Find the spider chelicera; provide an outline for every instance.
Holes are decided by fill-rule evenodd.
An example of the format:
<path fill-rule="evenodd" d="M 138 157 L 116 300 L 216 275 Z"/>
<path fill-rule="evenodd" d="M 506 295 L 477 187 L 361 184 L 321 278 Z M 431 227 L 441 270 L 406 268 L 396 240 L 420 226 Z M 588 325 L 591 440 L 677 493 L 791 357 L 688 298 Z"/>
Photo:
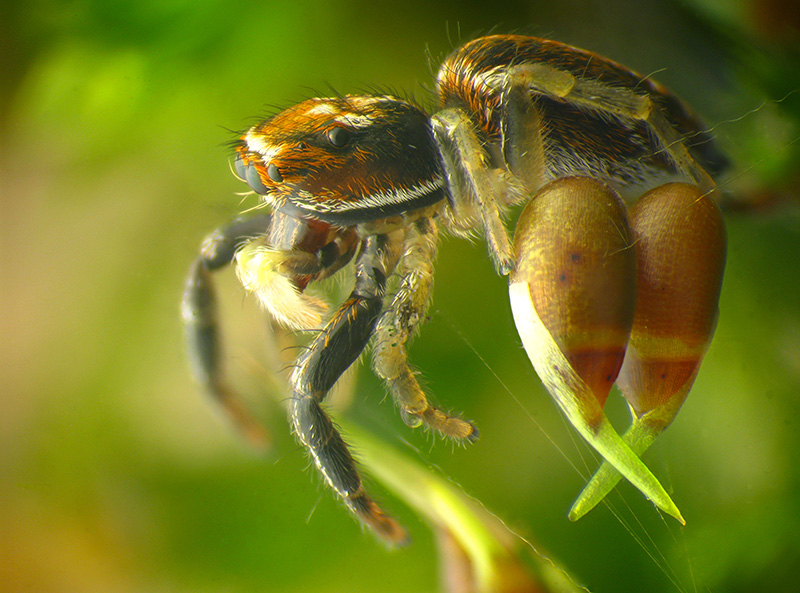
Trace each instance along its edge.
<path fill-rule="evenodd" d="M 302 102 L 247 130 L 235 145 L 235 173 L 262 197 L 268 211 L 215 231 L 206 239 L 189 275 L 182 308 L 195 375 L 242 428 L 258 438 L 260 428 L 222 379 L 210 272 L 234 262 L 240 281 L 278 322 L 293 330 L 317 332 L 297 359 L 290 377 L 289 415 L 295 433 L 329 485 L 357 517 L 388 542 L 403 542 L 406 532 L 367 495 L 347 445 L 321 405 L 334 383 L 372 341 L 372 366 L 396 402 L 407 426 L 424 426 L 459 441 L 474 441 L 479 434 L 472 422 L 436 408 L 428 400 L 407 360 L 406 345 L 424 317 L 430 300 L 439 228 L 458 234 L 482 232 L 498 275 L 512 274 L 530 252 L 524 238 L 515 251 L 502 218 L 512 204 L 539 200 L 556 183 L 573 195 L 571 183 L 607 198 L 624 241 L 619 251 L 630 251 L 637 235 L 616 192 L 636 195 L 677 178 L 696 191 L 688 200 L 702 200 L 716 191 L 712 177 L 727 165 L 693 111 L 661 85 L 600 56 L 553 41 L 524 36 L 498 35 L 476 39 L 453 52 L 442 64 L 437 75 L 438 110 L 431 116 L 413 102 L 387 95 L 314 98 Z M 599 406 L 619 373 L 634 320 L 636 255 L 623 264 L 621 338 L 601 367 Z M 334 274 L 354 259 L 354 284 L 350 296 L 328 316 L 325 303 L 305 292 L 307 286 Z M 538 312 L 572 368 L 591 358 L 597 368 L 592 349 L 568 353 L 542 312 Z M 387 295 L 387 277 L 398 276 L 397 289 Z M 600 425 L 587 413 L 585 420 L 590 435 Z M 577 335 L 576 321 L 565 325 L 567 337 Z M 716 302 L 705 307 L 701 314 L 713 318 Z M 568 258 L 573 264 L 586 259 L 577 251 Z M 650 410 L 633 408 L 641 418 Z"/>

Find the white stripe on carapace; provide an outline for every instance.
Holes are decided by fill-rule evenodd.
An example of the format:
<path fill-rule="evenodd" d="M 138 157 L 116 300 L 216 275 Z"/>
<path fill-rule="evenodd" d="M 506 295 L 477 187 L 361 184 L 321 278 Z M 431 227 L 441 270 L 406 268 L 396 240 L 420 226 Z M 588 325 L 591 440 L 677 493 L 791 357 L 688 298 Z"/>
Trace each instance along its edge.
<path fill-rule="evenodd" d="M 369 127 L 375 120 L 370 116 L 358 114 L 345 114 L 334 118 L 335 121 L 353 128 L 359 129 Z"/>
<path fill-rule="evenodd" d="M 341 111 L 332 104 L 333 99 L 325 100 L 327 99 L 318 99 L 316 103 L 306 111 L 304 115 L 308 116 L 312 116 L 320 114 L 327 115 L 332 115 Z"/>
<path fill-rule="evenodd" d="M 281 145 L 274 145 L 266 142 L 263 136 L 259 134 L 253 133 L 254 128 L 247 132 L 244 139 L 250 152 L 256 152 L 261 154 L 265 163 L 269 163 L 281 149 Z"/>
<path fill-rule="evenodd" d="M 247 149 L 251 152 L 256 152 L 262 156 L 265 163 L 269 163 L 281 149 L 280 145 L 271 144 L 265 141 L 263 136 L 262 136 L 248 132 L 245 135 L 244 140 L 247 144 Z"/>
<path fill-rule="evenodd" d="M 291 196 L 291 201 L 304 208 L 317 212 L 325 213 L 332 212 L 342 212 L 366 209 L 377 208 L 409 202 L 425 195 L 441 189 L 444 185 L 443 177 L 437 177 L 429 181 L 424 182 L 407 189 L 402 188 L 365 196 L 352 201 L 338 200 L 315 201 L 311 193 L 300 191 Z"/>
<path fill-rule="evenodd" d="M 374 121 L 373 117 L 366 115 L 342 110 L 334 102 L 320 102 L 306 111 L 304 115 L 308 116 L 323 115 L 337 115 L 333 119 L 337 122 L 353 128 L 365 128 L 371 125 Z"/>

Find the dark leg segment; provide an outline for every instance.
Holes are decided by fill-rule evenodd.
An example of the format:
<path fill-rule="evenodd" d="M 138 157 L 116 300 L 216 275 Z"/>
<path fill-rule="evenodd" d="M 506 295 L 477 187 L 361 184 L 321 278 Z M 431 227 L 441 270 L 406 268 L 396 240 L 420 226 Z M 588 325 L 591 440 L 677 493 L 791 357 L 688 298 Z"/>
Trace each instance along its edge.
<path fill-rule="evenodd" d="M 236 220 L 227 227 L 215 230 L 206 237 L 201 246 L 200 259 L 207 270 L 213 271 L 228 265 L 233 261 L 236 252 L 247 243 L 257 237 L 266 234 L 270 229 L 273 217 L 268 215 L 248 219 Z"/>
<path fill-rule="evenodd" d="M 201 254 L 191 265 L 182 300 L 182 314 L 188 356 L 194 378 L 223 408 L 239 429 L 252 443 L 264 447 L 268 441 L 268 435 L 260 422 L 251 415 L 242 401 L 227 385 L 222 377 L 215 294 L 210 271 L 218 269 L 230 263 L 237 249 L 255 236 L 265 233 L 270 223 L 270 217 L 260 217 L 253 219 L 235 222 L 229 227 L 215 231 L 208 236 L 201 247 Z"/>
<path fill-rule="evenodd" d="M 299 440 L 309 451 L 316 465 L 325 479 L 355 515 L 388 542 L 397 544 L 405 541 L 406 533 L 394 520 L 386 515 L 366 494 L 353 458 L 340 434 L 320 405 L 338 378 L 359 356 L 370 339 L 382 309 L 386 278 L 396 264 L 398 253 L 398 242 L 402 240 L 402 232 L 395 236 L 377 235 L 366 238 L 356 263 L 356 283 L 350 296 L 339 308 L 325 327 L 314 339 L 299 360 L 291 379 L 293 394 L 290 404 L 290 416 Z"/>

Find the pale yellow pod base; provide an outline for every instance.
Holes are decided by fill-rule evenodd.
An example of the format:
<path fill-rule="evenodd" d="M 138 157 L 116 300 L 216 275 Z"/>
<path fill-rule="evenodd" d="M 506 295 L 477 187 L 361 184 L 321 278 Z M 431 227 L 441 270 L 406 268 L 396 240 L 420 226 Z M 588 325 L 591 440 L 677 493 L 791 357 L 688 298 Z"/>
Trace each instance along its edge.
<path fill-rule="evenodd" d="M 692 385 L 692 381 L 688 381 L 682 387 L 668 402 L 649 412 L 640 416 L 636 415 L 635 410 L 631 407 L 633 420 L 631 425 L 622 437 L 623 441 L 638 455 L 644 453 L 656 439 L 671 423 L 680 409 Z M 570 520 L 575 521 L 585 515 L 604 499 L 616 485 L 622 477 L 618 470 L 605 460 L 575 501 L 569 513 Z"/>
<path fill-rule="evenodd" d="M 592 477 L 574 502 L 568 514 L 568 518 L 572 521 L 576 521 L 589 512 L 610 493 L 622 477 L 619 471 L 608 461 L 603 461 L 600 467 Z M 635 454 L 640 455 L 646 451 L 662 431 L 653 427 L 637 418 L 623 436 L 623 440 Z"/>
<path fill-rule="evenodd" d="M 622 439 L 608 421 L 589 387 L 574 371 L 535 311 L 530 292 L 531 286 L 525 282 L 512 282 L 509 287 L 510 302 L 517 329 L 530 360 L 548 391 L 572 424 L 589 444 L 660 509 L 685 524 L 680 512 L 658 480 L 641 460 Z M 585 421 L 587 417 L 601 419 L 591 426 Z M 596 406 L 597 410 L 587 410 L 592 406 Z"/>

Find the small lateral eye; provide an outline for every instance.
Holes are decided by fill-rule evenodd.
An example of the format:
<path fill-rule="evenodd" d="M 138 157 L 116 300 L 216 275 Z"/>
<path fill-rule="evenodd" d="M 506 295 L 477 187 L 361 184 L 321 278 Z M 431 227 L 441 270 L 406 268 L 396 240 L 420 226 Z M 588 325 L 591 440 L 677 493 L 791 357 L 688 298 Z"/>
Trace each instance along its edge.
<path fill-rule="evenodd" d="M 269 189 L 264 184 L 258 172 L 256 167 L 251 165 L 251 166 L 246 167 L 245 178 L 249 186 L 258 194 L 265 195 L 269 193 Z"/>
<path fill-rule="evenodd" d="M 347 128 L 337 126 L 331 129 L 327 134 L 328 141 L 336 148 L 341 148 L 347 145 L 350 140 L 351 134 Z"/>
<path fill-rule="evenodd" d="M 275 164 L 271 163 L 267 167 L 267 173 L 271 180 L 276 183 L 279 183 L 283 181 L 283 178 L 279 170 Z"/>

